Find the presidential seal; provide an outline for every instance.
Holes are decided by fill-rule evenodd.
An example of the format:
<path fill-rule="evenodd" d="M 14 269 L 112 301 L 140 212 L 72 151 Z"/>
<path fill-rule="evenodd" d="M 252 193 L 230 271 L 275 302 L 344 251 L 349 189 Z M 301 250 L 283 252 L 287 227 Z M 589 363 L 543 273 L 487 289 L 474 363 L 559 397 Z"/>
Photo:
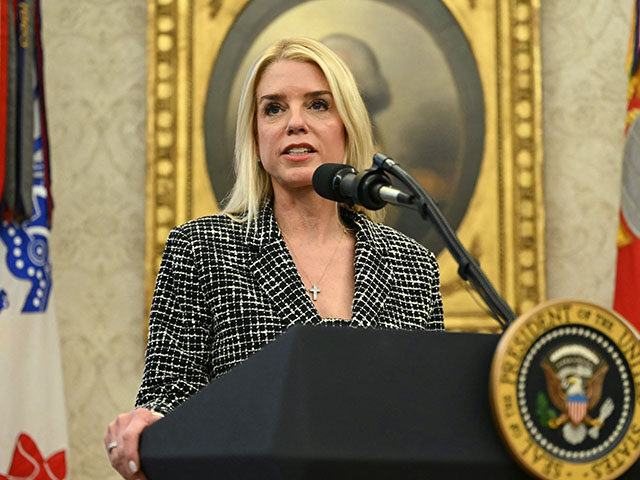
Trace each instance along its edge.
<path fill-rule="evenodd" d="M 493 413 L 500 432 L 510 452 L 525 469 L 541 479 L 614 479 L 624 473 L 640 457 L 640 340 L 637 333 L 625 320 L 608 310 L 590 303 L 575 301 L 554 301 L 543 305 L 519 318 L 507 329 L 499 343 L 492 364 L 490 386 Z"/>

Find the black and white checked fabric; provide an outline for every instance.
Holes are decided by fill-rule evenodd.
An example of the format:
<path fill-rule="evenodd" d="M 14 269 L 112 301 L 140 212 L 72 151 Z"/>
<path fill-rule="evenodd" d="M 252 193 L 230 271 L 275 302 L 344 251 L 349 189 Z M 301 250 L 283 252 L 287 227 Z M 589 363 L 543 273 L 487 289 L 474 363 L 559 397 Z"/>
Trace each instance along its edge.
<path fill-rule="evenodd" d="M 271 206 L 267 205 L 260 211 L 256 227 L 246 237 L 246 224 L 235 222 L 223 214 L 196 219 L 173 229 L 168 238 L 157 279 L 151 311 L 144 374 L 135 405 L 165 413 L 274 339 L 292 325 L 300 323 L 319 324 L 323 322 L 306 291 L 274 218 Z M 439 284 L 439 271 L 434 255 L 416 242 L 390 227 L 372 222 L 363 215 L 343 209 L 343 219 L 356 235 L 355 268 L 355 289 L 350 326 L 364 328 L 425 329 L 443 329 L 443 312 Z"/>

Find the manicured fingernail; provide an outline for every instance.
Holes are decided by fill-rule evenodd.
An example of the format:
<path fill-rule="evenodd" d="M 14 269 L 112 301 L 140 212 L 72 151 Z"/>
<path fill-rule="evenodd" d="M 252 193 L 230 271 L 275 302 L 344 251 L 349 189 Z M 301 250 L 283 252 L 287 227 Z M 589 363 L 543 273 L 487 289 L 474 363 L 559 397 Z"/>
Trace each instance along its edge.
<path fill-rule="evenodd" d="M 132 473 L 136 473 L 138 470 L 138 468 L 136 464 L 132 459 L 129 463 L 129 468 Z"/>

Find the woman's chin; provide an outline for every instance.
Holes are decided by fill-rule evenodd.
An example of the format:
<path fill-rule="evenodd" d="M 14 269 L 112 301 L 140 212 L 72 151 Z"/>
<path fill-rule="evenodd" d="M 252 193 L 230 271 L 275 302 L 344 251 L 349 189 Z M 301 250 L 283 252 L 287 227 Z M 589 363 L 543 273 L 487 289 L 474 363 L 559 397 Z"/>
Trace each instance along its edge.
<path fill-rule="evenodd" d="M 273 180 L 272 183 L 275 191 L 280 190 L 294 192 L 299 192 L 303 189 L 313 189 L 312 182 L 312 173 L 309 175 L 299 175 L 291 176 L 287 178 L 276 180 L 278 181 Z"/>

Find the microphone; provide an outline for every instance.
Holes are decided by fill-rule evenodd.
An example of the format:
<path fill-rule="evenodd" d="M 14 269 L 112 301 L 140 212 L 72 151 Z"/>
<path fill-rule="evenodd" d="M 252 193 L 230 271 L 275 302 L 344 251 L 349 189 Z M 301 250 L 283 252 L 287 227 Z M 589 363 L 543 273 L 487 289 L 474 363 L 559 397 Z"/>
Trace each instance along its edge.
<path fill-rule="evenodd" d="M 322 165 L 315 170 L 312 181 L 314 189 L 323 198 L 352 205 L 355 203 L 371 210 L 378 210 L 388 203 L 402 206 L 413 205 L 415 197 L 392 187 L 391 182 L 387 175 L 380 169 L 369 169 L 359 173 L 350 165 L 329 163 Z"/>

